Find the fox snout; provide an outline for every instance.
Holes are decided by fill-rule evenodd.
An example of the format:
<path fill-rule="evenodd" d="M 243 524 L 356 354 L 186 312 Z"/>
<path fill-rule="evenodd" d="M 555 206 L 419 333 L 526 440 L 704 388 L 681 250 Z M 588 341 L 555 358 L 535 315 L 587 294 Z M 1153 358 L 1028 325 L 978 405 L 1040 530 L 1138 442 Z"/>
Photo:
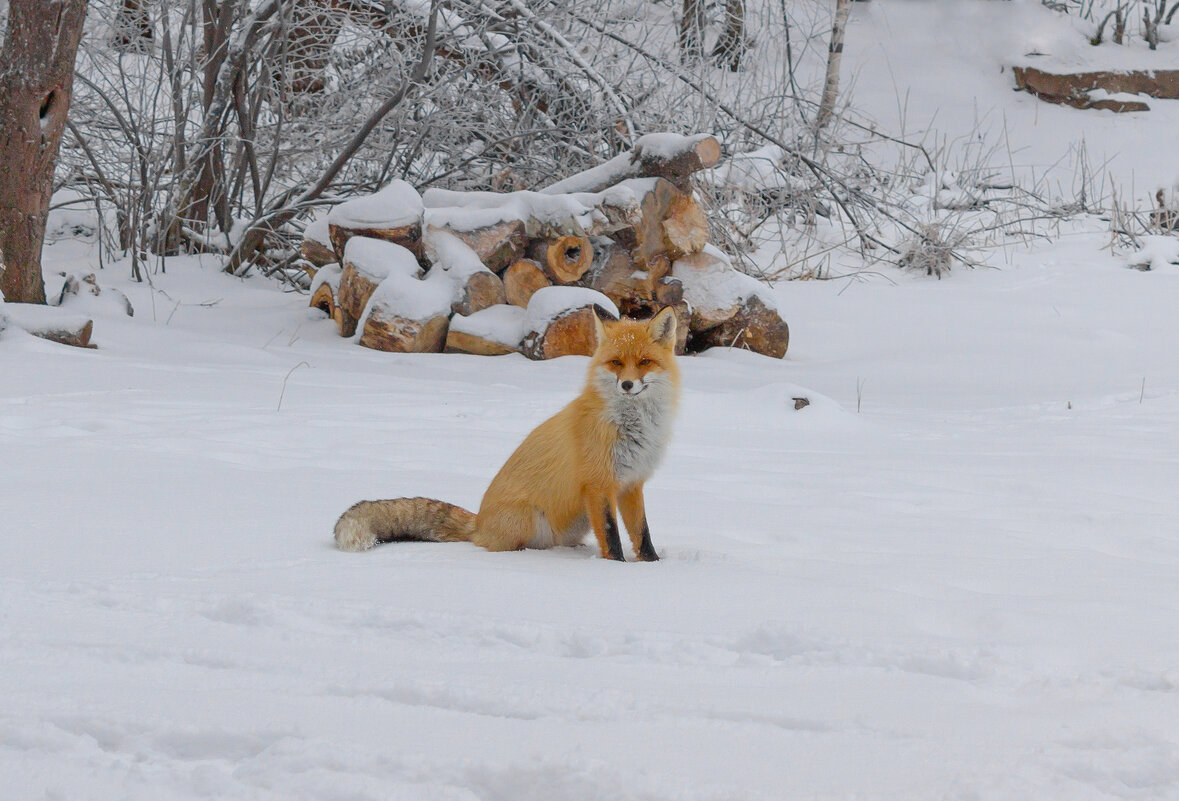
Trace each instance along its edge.
<path fill-rule="evenodd" d="M 646 384 L 642 379 L 636 380 L 625 379 L 617 382 L 619 392 L 626 395 L 636 395 L 646 389 Z"/>

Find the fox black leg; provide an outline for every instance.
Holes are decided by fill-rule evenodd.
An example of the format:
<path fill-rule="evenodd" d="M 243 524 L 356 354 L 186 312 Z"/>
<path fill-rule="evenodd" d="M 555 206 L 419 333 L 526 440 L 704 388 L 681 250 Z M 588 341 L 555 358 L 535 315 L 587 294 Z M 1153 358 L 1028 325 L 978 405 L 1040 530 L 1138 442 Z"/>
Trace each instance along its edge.
<path fill-rule="evenodd" d="M 654 548 L 651 539 L 649 527 L 645 515 L 642 522 L 642 528 L 641 541 L 637 553 L 638 558 L 642 561 L 652 562 L 660 559 Z"/>
<path fill-rule="evenodd" d="M 606 543 L 608 550 L 608 558 L 619 561 L 626 561 L 623 554 L 618 525 L 614 512 L 609 503 L 604 510 L 606 538 Z"/>

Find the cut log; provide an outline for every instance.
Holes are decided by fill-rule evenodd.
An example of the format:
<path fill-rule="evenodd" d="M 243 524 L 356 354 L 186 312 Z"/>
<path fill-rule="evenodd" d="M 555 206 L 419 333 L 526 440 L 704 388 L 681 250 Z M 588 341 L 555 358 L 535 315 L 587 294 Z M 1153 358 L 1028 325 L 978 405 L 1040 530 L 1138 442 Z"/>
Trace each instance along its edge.
<path fill-rule="evenodd" d="M 464 283 L 458 284 L 457 298 L 452 302 L 452 313 L 468 315 L 506 302 L 505 285 L 500 277 L 488 270 L 471 274 Z"/>
<path fill-rule="evenodd" d="M 407 270 L 393 269 L 380 284 L 370 298 L 358 325 L 360 345 L 375 349 L 394 352 L 440 352 L 445 344 L 455 283 L 441 271 L 432 271 L 421 281 Z"/>
<path fill-rule="evenodd" d="M 655 287 L 655 298 L 658 303 L 665 306 L 674 306 L 682 302 L 684 294 L 683 285 L 680 279 L 670 276 L 664 276 L 657 281 Z M 687 330 L 687 325 L 685 325 L 685 330 Z"/>
<path fill-rule="evenodd" d="M 570 355 L 592 355 L 597 345 L 595 318 L 596 314 L 617 319 L 619 311 L 610 300 L 600 293 L 586 288 L 555 286 L 539 290 L 533 295 L 527 310 L 527 332 L 521 341 L 520 350 L 528 358 L 538 360 Z"/>
<path fill-rule="evenodd" d="M 467 315 L 491 306 L 504 303 L 506 299 L 502 280 L 494 273 L 487 269 L 474 250 L 455 233 L 428 226 L 424 243 L 425 255 L 432 265 L 431 273 L 441 272 L 454 283 L 454 298 L 452 302 L 452 312 Z"/>
<path fill-rule="evenodd" d="M 349 240 L 346 246 L 342 272 L 335 297 L 337 306 L 345 311 L 352 320 L 359 320 L 362 316 L 366 305 L 379 284 L 393 272 L 415 276 L 420 268 L 412 253 L 399 245 L 365 237 L 359 237 Z"/>
<path fill-rule="evenodd" d="M 488 240 L 482 247 L 493 249 L 497 238 L 506 236 L 511 245 L 520 242 L 520 225 L 525 240 L 558 238 L 562 236 L 596 236 L 637 224 L 640 198 L 650 189 L 652 178 L 623 182 L 599 192 L 553 195 L 529 191 L 500 192 L 464 192 L 429 188 L 423 197 L 426 207 L 425 218 L 427 226 L 442 228 L 464 236 L 489 231 L 482 235 Z"/>
<path fill-rule="evenodd" d="M 709 245 L 702 252 L 677 260 L 673 267 L 673 274 L 682 284 L 685 299 L 692 309 L 690 328 L 693 334 L 699 333 L 721 325 L 736 315 L 745 298 L 760 291 L 761 286 L 756 280 L 734 270 L 725 254 Z"/>
<path fill-rule="evenodd" d="M 641 200 L 641 220 L 634 230 L 633 254 L 636 262 L 645 267 L 661 256 L 669 262 L 700 251 L 708 241 L 708 223 L 702 208 L 693 195 L 684 193 L 675 188 L 670 182 L 659 180 Z M 626 243 L 626 239 L 620 235 L 618 241 Z"/>
<path fill-rule="evenodd" d="M 789 328 L 775 310 L 769 307 L 756 295 L 746 300 L 733 316 L 723 323 L 693 336 L 692 343 L 693 350 L 701 350 L 711 347 L 733 347 L 746 349 L 775 358 L 783 358 L 787 351 L 789 342 Z"/>
<path fill-rule="evenodd" d="M 538 290 L 553 284 L 536 261 L 528 259 L 522 259 L 511 265 L 505 272 L 503 277 L 506 299 L 508 303 L 521 308 L 526 308 L 531 297 Z"/>
<path fill-rule="evenodd" d="M 301 257 L 318 268 L 333 262 L 338 262 L 339 258 L 333 249 L 327 217 L 319 217 L 308 224 L 304 232 L 304 237 L 301 247 Z"/>
<path fill-rule="evenodd" d="M 407 249 L 418 259 L 422 258 L 422 221 L 424 209 L 421 198 L 413 187 L 404 181 L 395 180 L 380 191 L 372 195 L 347 201 L 334 207 L 328 215 L 329 238 L 337 260 L 343 263 L 347 241 L 353 237 L 361 236 L 393 243 Z"/>
<path fill-rule="evenodd" d="M 599 192 L 624 180 L 637 177 L 662 178 L 669 181 L 685 192 L 690 191 L 689 177 L 692 173 L 717 165 L 721 155 L 720 143 L 713 136 L 706 134 L 687 136 L 670 133 L 653 133 L 640 137 L 631 151 L 623 153 L 598 166 L 558 181 L 542 190 L 545 194 L 560 194 L 586 192 Z"/>
<path fill-rule="evenodd" d="M 93 349 L 97 346 L 92 344 L 93 322 L 88 318 L 63 312 L 56 308 L 39 304 L 13 303 L 3 303 L 0 307 L 0 316 L 6 316 L 9 325 L 22 329 L 34 336 L 61 344 L 76 347 Z"/>
<path fill-rule="evenodd" d="M 469 316 L 455 315 L 452 319 L 447 338 L 445 351 L 482 355 L 501 355 L 518 351 L 518 347 L 526 332 L 527 324 L 527 315 L 525 310 L 516 306 L 502 305 L 489 308 Z"/>
<path fill-rule="evenodd" d="M 331 246 L 311 239 L 304 239 L 301 246 L 300 253 L 301 257 L 312 265 L 317 268 L 329 263 L 337 262 L 338 257 Z"/>
<path fill-rule="evenodd" d="M 541 267 L 547 277 L 556 284 L 569 285 L 576 283 L 589 269 L 593 261 L 593 248 L 588 238 L 579 236 L 563 236 L 553 239 L 544 239 L 533 242 L 530 249 L 530 254 Z"/>
<path fill-rule="evenodd" d="M 354 237 L 364 237 L 381 240 L 396 244 L 407 249 L 418 258 L 422 252 L 421 238 L 422 232 L 421 225 L 417 223 L 404 226 L 386 228 L 353 226 L 347 227 L 333 223 L 329 227 L 333 250 L 333 259 L 342 258 L 348 241 Z"/>
<path fill-rule="evenodd" d="M 484 265 L 490 270 L 497 273 L 502 272 L 523 255 L 528 243 L 525 231 L 525 223 L 521 220 L 509 220 L 469 231 L 452 230 L 453 234 L 461 239 L 473 250 Z"/>
<path fill-rule="evenodd" d="M 1051 73 L 1032 67 L 1013 67 L 1017 88 L 1026 90 L 1045 102 L 1070 105 L 1079 108 L 1100 108 L 1117 112 L 1150 111 L 1149 105 L 1139 100 L 1106 98 L 1092 99 L 1089 92 L 1103 90 L 1109 94 L 1126 94 L 1143 95 L 1163 99 L 1179 99 L 1179 70 L 1118 70 L 1059 74 Z"/>
<path fill-rule="evenodd" d="M 321 283 L 311 294 L 309 306 L 313 308 L 318 308 L 334 319 L 336 306 L 333 288 L 327 283 Z"/>
<path fill-rule="evenodd" d="M 447 340 L 448 318 L 444 313 L 424 321 L 411 320 L 399 316 L 378 305 L 371 310 L 366 317 L 359 342 L 361 346 L 388 352 L 441 352 Z"/>
<path fill-rule="evenodd" d="M 60 326 L 32 327 L 25 329 L 35 336 L 69 346 L 93 349 L 97 347 L 90 342 L 93 330 L 93 323 L 90 319 L 79 325 L 66 327 Z"/>
<path fill-rule="evenodd" d="M 654 284 L 647 271 L 639 267 L 626 249 L 611 242 L 599 240 L 594 264 L 581 280 L 581 284 L 604 294 L 619 307 L 624 315 L 633 315 L 632 305 L 654 301 Z"/>

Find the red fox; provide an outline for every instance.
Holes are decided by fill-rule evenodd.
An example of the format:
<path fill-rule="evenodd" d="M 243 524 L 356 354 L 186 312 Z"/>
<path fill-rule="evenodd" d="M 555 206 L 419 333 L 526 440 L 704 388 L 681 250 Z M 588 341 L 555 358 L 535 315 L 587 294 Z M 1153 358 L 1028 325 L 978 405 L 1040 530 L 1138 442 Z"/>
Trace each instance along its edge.
<path fill-rule="evenodd" d="M 603 558 L 625 561 L 614 510 L 620 511 L 638 560 L 658 561 L 645 515 L 643 487 L 660 462 L 668 444 L 681 385 L 675 360 L 676 318 L 668 307 L 649 321 L 624 320 L 597 324 L 598 347 L 592 358 L 584 391 L 561 411 L 532 431 L 512 454 L 490 484 L 477 515 L 452 504 L 426 498 L 362 501 L 349 508 L 335 524 L 335 541 L 341 550 L 360 551 L 393 540 L 469 541 L 492 551 L 579 545 L 592 526 Z"/>

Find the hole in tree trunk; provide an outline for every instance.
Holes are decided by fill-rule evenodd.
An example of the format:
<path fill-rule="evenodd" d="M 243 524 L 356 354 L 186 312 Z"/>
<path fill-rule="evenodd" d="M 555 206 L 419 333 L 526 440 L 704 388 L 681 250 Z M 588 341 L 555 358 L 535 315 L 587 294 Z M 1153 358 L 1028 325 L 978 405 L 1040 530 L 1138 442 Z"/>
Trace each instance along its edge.
<path fill-rule="evenodd" d="M 577 264 L 581 258 L 581 246 L 575 246 L 567 249 L 564 254 L 566 262 L 570 264 Z"/>
<path fill-rule="evenodd" d="M 39 117 L 43 122 L 53 112 L 56 105 L 57 94 L 56 90 L 51 90 L 46 96 L 42 102 L 39 112 Z"/>

